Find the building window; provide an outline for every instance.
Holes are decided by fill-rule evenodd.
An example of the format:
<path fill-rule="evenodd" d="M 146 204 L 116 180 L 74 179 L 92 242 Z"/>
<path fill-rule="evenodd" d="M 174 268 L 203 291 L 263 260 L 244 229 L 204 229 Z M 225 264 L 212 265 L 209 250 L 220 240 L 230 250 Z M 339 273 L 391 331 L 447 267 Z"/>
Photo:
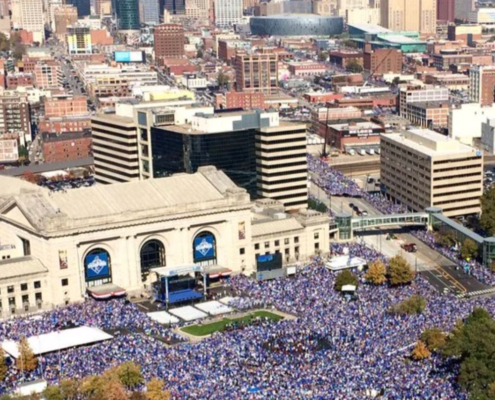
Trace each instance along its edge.
<path fill-rule="evenodd" d="M 315 233 L 314 234 L 314 239 L 319 239 L 319 233 L 317 232 Z"/>
<path fill-rule="evenodd" d="M 14 286 L 8 286 L 7 288 L 7 292 L 10 293 L 14 293 Z"/>
<path fill-rule="evenodd" d="M 275 246 L 279 246 L 280 244 L 279 240 L 275 240 Z"/>
<path fill-rule="evenodd" d="M 64 286 L 68 286 L 68 278 L 65 278 L 61 280 L 61 285 Z"/>
<path fill-rule="evenodd" d="M 36 293 L 35 295 L 36 303 L 40 305 L 41 305 L 42 301 L 42 293 Z"/>
<path fill-rule="evenodd" d="M 265 242 L 264 245 L 265 248 L 269 248 L 270 247 L 270 243 L 269 242 Z"/>
<path fill-rule="evenodd" d="M 294 237 L 294 243 L 299 243 L 299 237 Z"/>
<path fill-rule="evenodd" d="M 9 308 L 11 309 L 15 309 L 16 305 L 15 297 L 10 297 L 8 298 Z"/>
<path fill-rule="evenodd" d="M 245 253 L 245 248 L 240 248 L 239 253 L 240 251 L 240 255 L 244 255 Z"/>
<path fill-rule="evenodd" d="M 29 305 L 29 296 L 27 295 L 23 295 L 22 298 L 22 303 L 25 309 L 25 311 L 28 311 Z"/>
<path fill-rule="evenodd" d="M 34 288 L 36 289 L 40 289 L 41 287 L 41 282 L 39 281 L 35 281 L 34 284 Z"/>
<path fill-rule="evenodd" d="M 27 283 L 23 283 L 19 286 L 21 286 L 21 291 L 27 291 L 28 289 L 28 285 Z"/>
<path fill-rule="evenodd" d="M 254 247 L 255 247 L 255 250 L 259 250 L 260 246 L 259 242 L 258 244 L 257 242 Z"/>
<path fill-rule="evenodd" d="M 289 255 L 290 253 L 290 251 L 287 247 L 284 251 L 285 255 Z"/>
<path fill-rule="evenodd" d="M 314 248 L 315 246 L 315 250 L 319 250 L 319 244 L 320 243 L 316 242 Z"/>
<path fill-rule="evenodd" d="M 289 244 L 289 238 L 285 238 L 284 240 L 284 244 L 287 245 Z"/>
<path fill-rule="evenodd" d="M 30 244 L 29 240 L 22 238 L 20 238 L 22 245 L 23 250 L 23 254 L 24 256 L 28 256 L 31 255 Z"/>

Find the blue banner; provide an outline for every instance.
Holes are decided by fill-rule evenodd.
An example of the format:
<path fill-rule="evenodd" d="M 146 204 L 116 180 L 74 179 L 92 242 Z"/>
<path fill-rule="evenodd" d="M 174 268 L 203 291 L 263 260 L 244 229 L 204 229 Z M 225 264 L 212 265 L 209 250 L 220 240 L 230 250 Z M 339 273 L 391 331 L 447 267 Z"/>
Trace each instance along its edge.
<path fill-rule="evenodd" d="M 108 277 L 110 275 L 108 259 L 108 255 L 105 251 L 100 253 L 90 254 L 86 256 L 85 263 L 86 261 L 86 279 L 92 280 L 93 279 L 100 279 Z"/>
<path fill-rule="evenodd" d="M 260 255 L 257 260 L 259 263 L 268 262 L 273 260 L 273 255 L 269 254 L 270 255 Z"/>
<path fill-rule="evenodd" d="M 206 236 L 196 237 L 194 240 L 194 261 L 198 261 L 215 258 L 216 251 L 215 246 L 215 240 L 212 234 Z"/>

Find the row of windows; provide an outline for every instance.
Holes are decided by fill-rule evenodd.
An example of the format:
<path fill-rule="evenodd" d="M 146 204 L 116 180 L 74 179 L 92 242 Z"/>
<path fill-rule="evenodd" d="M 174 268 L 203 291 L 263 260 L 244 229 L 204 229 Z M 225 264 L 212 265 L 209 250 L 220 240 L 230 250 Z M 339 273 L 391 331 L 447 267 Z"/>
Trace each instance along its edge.
<path fill-rule="evenodd" d="M 95 149 L 99 148 L 103 148 L 108 150 L 117 151 L 121 153 L 132 155 L 136 154 L 136 150 L 134 149 L 127 150 L 123 150 L 119 148 L 112 147 L 105 144 L 97 143 L 93 140 L 93 146 Z M 122 144 L 119 142 L 114 142 L 110 140 L 101 138 L 103 139 L 100 140 L 104 140 L 107 142 L 119 144 Z M 131 146 L 135 148 L 135 145 Z"/>
<path fill-rule="evenodd" d="M 459 167 L 447 168 L 437 169 L 432 172 L 437 173 L 451 171 L 457 171 L 461 170 L 472 169 L 480 168 L 483 166 L 480 164 L 478 165 L 461 166 Z"/>
<path fill-rule="evenodd" d="M 483 172 L 479 172 L 477 173 L 465 174 L 461 175 L 457 175 L 455 176 L 456 180 L 458 178 L 472 177 L 476 176 L 481 177 L 482 173 Z M 434 181 L 438 181 L 443 180 L 453 179 L 453 177 L 451 176 L 447 176 L 445 177 L 438 177 L 433 179 Z"/>
<path fill-rule="evenodd" d="M 306 149 L 307 147 L 305 143 L 304 145 L 287 147 L 279 148 L 270 148 L 270 149 L 262 147 L 257 147 L 256 151 L 261 151 L 265 153 L 269 153 L 285 151 L 302 150 L 304 150 L 304 155 L 306 155 Z"/>
<path fill-rule="evenodd" d="M 438 202 L 434 202 L 435 207 L 436 206 L 446 204 L 451 204 L 463 202 L 472 201 L 478 201 L 479 203 L 479 196 L 477 196 L 475 197 L 465 198 L 453 200 L 444 201 Z"/>
<path fill-rule="evenodd" d="M 295 170 L 285 171 L 266 173 L 268 172 L 263 172 L 262 171 L 261 176 L 268 177 L 277 177 L 287 175 L 293 175 L 298 174 L 307 173 L 307 169 L 303 169 L 301 170 Z"/>
<path fill-rule="evenodd" d="M 450 160 L 451 159 L 447 160 L 434 161 L 433 163 L 434 165 L 450 163 L 465 162 L 467 161 L 480 160 L 480 157 L 468 157 L 466 158 Z"/>
<path fill-rule="evenodd" d="M 28 283 L 21 283 L 20 286 L 20 291 L 26 291 L 30 288 L 29 287 Z M 14 285 L 10 285 L 8 286 L 7 287 L 7 293 L 10 294 L 15 293 L 15 287 Z M 36 289 L 41 289 L 41 281 L 34 281 L 33 284 L 33 288 Z M 1 295 L 1 290 L 0 293 Z"/>
<path fill-rule="evenodd" d="M 138 178 L 139 174 L 138 173 L 132 174 L 126 172 L 115 170 L 115 169 L 100 165 L 96 165 L 95 167 L 96 175 L 99 175 L 101 170 L 113 173 L 118 175 L 123 176 L 130 178 Z"/>
<path fill-rule="evenodd" d="M 304 141 L 305 143 L 306 139 L 304 138 L 292 138 L 290 139 L 283 139 L 271 141 L 257 140 L 254 142 L 257 144 L 272 145 L 276 144 L 291 143 Z"/>
<path fill-rule="evenodd" d="M 304 153 L 300 153 L 302 154 L 291 154 L 282 156 L 270 157 L 257 157 L 258 160 L 269 161 L 284 160 L 297 158 L 306 157 L 306 154 Z M 286 164 L 281 164 L 281 166 L 284 165 Z"/>
<path fill-rule="evenodd" d="M 437 189 L 453 187 L 464 186 L 472 185 L 474 184 L 482 186 L 481 185 L 481 181 L 477 180 L 478 181 L 464 182 L 460 183 L 452 184 L 441 185 L 433 186 L 433 189 Z"/>
<path fill-rule="evenodd" d="M 480 188 L 476 189 L 473 189 L 460 191 L 444 193 L 438 193 L 433 195 L 433 197 L 437 197 L 450 196 L 461 194 L 474 193 L 478 192 L 482 189 Z"/>
<path fill-rule="evenodd" d="M 305 191 L 304 194 L 307 193 L 307 186 L 305 183 L 304 185 L 294 186 L 285 187 L 281 188 L 273 189 L 263 189 L 264 192 L 272 193 L 288 191 L 289 190 L 303 190 Z M 294 196 L 294 195 L 295 194 L 291 195 Z"/>
<path fill-rule="evenodd" d="M 268 166 L 263 164 L 257 163 L 256 164 L 257 167 L 262 167 L 266 169 L 273 169 L 290 167 L 295 166 L 305 166 L 307 165 L 307 161 L 306 160 L 304 161 L 292 163 L 289 163 L 277 165 Z M 293 171 L 290 173 L 294 173 Z"/>
<path fill-rule="evenodd" d="M 264 242 L 264 246 L 265 250 L 270 248 L 270 244 L 269 240 Z M 294 244 L 298 244 L 299 242 L 299 238 L 300 237 L 296 236 L 292 239 Z M 261 243 L 255 243 L 254 245 L 254 249 L 256 250 L 260 250 Z M 290 243 L 290 238 L 285 238 L 284 241 L 284 245 L 289 245 Z M 274 243 L 274 247 L 279 247 L 280 245 L 280 240 L 275 240 Z M 319 233 L 315 232 L 314 236 L 315 240 L 319 238 Z"/>
<path fill-rule="evenodd" d="M 131 132 L 130 133 L 129 135 L 118 133 L 111 131 L 109 131 L 98 126 L 93 126 L 93 136 L 98 138 L 98 134 L 106 134 L 114 137 L 121 138 L 127 140 L 136 138 L 135 131 Z M 101 137 L 102 140 L 107 140 L 107 138 L 105 137 Z M 128 144 L 124 142 L 123 144 Z M 116 143 L 120 143 L 122 142 L 118 142 Z"/>

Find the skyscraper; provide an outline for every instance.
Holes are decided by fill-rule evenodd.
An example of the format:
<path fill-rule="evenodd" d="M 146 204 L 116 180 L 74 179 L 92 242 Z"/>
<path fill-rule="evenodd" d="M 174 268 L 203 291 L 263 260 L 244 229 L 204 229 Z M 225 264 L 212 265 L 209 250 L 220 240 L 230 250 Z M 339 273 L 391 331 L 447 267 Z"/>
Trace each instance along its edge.
<path fill-rule="evenodd" d="M 183 26 L 179 24 L 164 24 L 154 27 L 154 45 L 155 59 L 158 60 L 166 58 L 179 58 L 184 56 L 184 45 L 185 39 Z"/>
<path fill-rule="evenodd" d="M 455 18 L 458 19 L 467 21 L 469 17 L 470 12 L 475 10 L 475 0 L 455 0 Z"/>
<path fill-rule="evenodd" d="M 421 33 L 436 33 L 437 7 L 437 0 L 381 0 L 380 8 L 381 10 L 381 26 L 396 31 L 417 31 Z"/>
<path fill-rule="evenodd" d="M 213 4 L 214 10 L 215 25 L 222 27 L 230 27 L 236 24 L 240 23 L 243 15 L 243 0 L 215 0 Z"/>
<path fill-rule="evenodd" d="M 170 14 L 175 15 L 180 15 L 185 13 L 185 0 L 160 0 L 160 12 L 163 13 L 163 10 L 167 10 Z"/>
<path fill-rule="evenodd" d="M 455 0 L 437 0 L 437 19 L 441 21 L 455 22 Z"/>
<path fill-rule="evenodd" d="M 159 4 L 158 0 L 140 0 L 141 22 L 147 24 L 159 24 L 160 20 L 160 15 Z"/>
<path fill-rule="evenodd" d="M 115 2 L 117 8 L 118 28 L 121 31 L 138 30 L 140 29 L 139 14 L 139 7 L 138 0 L 119 0 Z"/>
<path fill-rule="evenodd" d="M 43 0 L 20 0 L 19 5 L 20 17 L 20 21 L 22 28 L 33 33 L 33 40 L 36 42 L 43 42 L 45 37 L 44 30 L 44 25 Z"/>
<path fill-rule="evenodd" d="M 91 14 L 90 5 L 90 0 L 66 0 L 64 4 L 72 5 L 76 7 L 78 12 L 78 16 L 79 18 L 83 17 L 88 16 Z"/>

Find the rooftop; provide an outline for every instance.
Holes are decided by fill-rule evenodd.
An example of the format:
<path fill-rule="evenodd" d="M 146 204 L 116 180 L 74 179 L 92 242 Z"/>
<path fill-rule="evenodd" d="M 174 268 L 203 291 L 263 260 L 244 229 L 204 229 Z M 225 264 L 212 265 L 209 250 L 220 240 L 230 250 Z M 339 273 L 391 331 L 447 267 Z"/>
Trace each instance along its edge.
<path fill-rule="evenodd" d="M 366 129 L 379 129 L 382 127 L 381 126 L 375 123 L 366 121 L 367 122 L 355 122 L 341 123 L 337 124 L 329 123 L 328 126 L 336 130 L 348 130 L 357 129 L 361 130 Z"/>
<path fill-rule="evenodd" d="M 370 24 L 348 24 L 349 27 L 358 29 L 366 32 L 367 33 L 375 34 L 382 33 L 387 33 L 392 32 L 391 30 L 378 25 Z"/>

